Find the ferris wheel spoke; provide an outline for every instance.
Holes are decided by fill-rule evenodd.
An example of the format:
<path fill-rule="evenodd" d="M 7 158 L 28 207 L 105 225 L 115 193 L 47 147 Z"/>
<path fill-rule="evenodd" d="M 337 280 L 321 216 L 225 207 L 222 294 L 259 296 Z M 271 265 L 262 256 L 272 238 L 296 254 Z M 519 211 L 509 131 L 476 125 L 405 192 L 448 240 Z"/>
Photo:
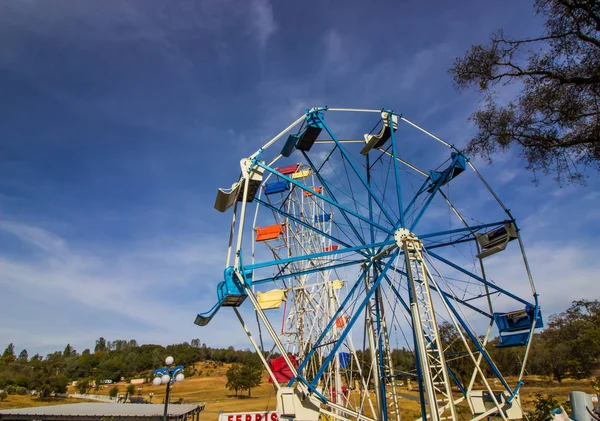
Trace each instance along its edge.
<path fill-rule="evenodd" d="M 293 271 L 287 271 L 278 275 L 270 277 L 267 277 L 252 281 L 253 285 L 257 285 L 261 284 L 290 278 L 294 278 L 300 276 L 326 271 L 331 271 L 342 268 L 366 263 L 370 260 L 368 259 L 361 260 L 355 260 L 347 262 L 339 263 L 326 266 L 316 266 L 312 268 L 308 269 Z"/>
<path fill-rule="evenodd" d="M 480 230 L 488 228 L 497 227 L 502 225 L 508 221 L 504 220 L 496 222 L 489 223 L 476 225 L 472 225 L 467 227 L 455 229 L 436 232 L 418 235 L 419 239 L 424 239 L 442 236 L 449 235 L 465 233 L 473 233 Z"/>
<path fill-rule="evenodd" d="M 394 244 L 395 240 L 388 240 L 387 242 L 383 242 L 351 247 L 324 252 L 320 252 L 309 255 L 304 255 L 267 261 L 245 265 L 243 266 L 247 270 L 252 270 L 272 266 L 276 266 L 294 262 L 302 261 L 308 259 L 315 259 L 323 257 L 333 256 L 344 253 L 356 252 Z"/>
<path fill-rule="evenodd" d="M 442 290 L 438 287 L 430 284 L 429 287 L 432 290 L 445 297 L 449 298 L 482 315 L 490 319 L 493 319 L 493 316 L 489 314 L 477 307 L 469 303 L 465 300 L 459 298 L 454 295 Z M 392 266 L 391 270 L 401 275 L 406 278 L 408 277 L 408 273 L 401 269 Z M 415 282 L 422 283 L 425 281 L 420 280 Z"/>
<path fill-rule="evenodd" d="M 337 352 L 342 345 L 346 337 L 360 316 L 366 305 L 383 279 L 385 274 L 392 264 L 398 253 L 396 252 L 389 257 L 388 261 L 376 280 L 366 293 L 362 301 L 354 311 L 352 316 L 341 333 L 326 359 L 324 361 L 320 369 L 310 383 L 314 388 L 321 377 L 335 356 Z M 339 308 L 334 317 L 328 324 L 320 339 L 310 352 L 314 352 L 326 336 L 326 333 L 330 330 L 345 306 L 347 299 L 346 299 Z M 352 289 L 355 291 L 358 285 L 363 283 L 364 278 L 372 265 L 370 264 L 365 269 Z M 300 367 L 297 373 L 301 373 Z"/>
<path fill-rule="evenodd" d="M 298 375 L 301 375 L 311 358 L 320 346 L 322 341 L 327 337 L 328 333 L 332 328 L 336 320 L 344 311 L 346 307 L 352 299 L 353 296 L 357 290 L 363 283 L 363 281 L 368 271 L 374 262 L 369 262 L 346 296 L 342 303 L 340 304 L 331 320 L 328 323 L 324 331 L 320 335 L 304 360 L 297 369 Z M 292 386 L 292 385 L 296 379 L 291 379 L 287 386 Z"/>
<path fill-rule="evenodd" d="M 429 255 L 451 267 L 469 276 L 487 286 L 507 296 L 528 306 L 534 307 L 534 305 L 523 299 L 506 290 L 491 282 L 490 282 L 471 272 L 443 257 L 437 254 L 432 252 L 428 252 Z"/>
<path fill-rule="evenodd" d="M 486 361 L 491 369 L 507 391 L 509 393 L 513 396 L 513 391 L 504 378 L 496 365 L 476 334 L 450 301 L 447 296 L 442 296 L 442 301 L 450 311 L 449 314 L 455 325 L 459 325 L 468 336 L 472 343 L 478 350 L 480 354 Z M 467 349 L 469 348 L 467 343 L 465 343 Z M 521 386 L 517 386 L 517 390 Z M 472 356 L 470 350 L 469 352 Z M 435 283 L 435 281 L 431 280 Z"/>
<path fill-rule="evenodd" d="M 394 234 L 392 230 L 384 227 L 376 223 L 369 218 L 351 210 L 337 202 L 315 191 L 293 179 L 284 175 L 269 167 L 260 161 L 256 161 L 256 165 L 271 173 L 277 174 L 282 179 L 294 185 L 304 191 L 328 203 L 338 209 L 344 211 L 349 214 L 378 229 L 391 235 Z"/>
<path fill-rule="evenodd" d="M 327 238 L 345 247 L 352 247 L 351 245 L 327 233 L 312 225 L 307 222 L 303 221 L 296 217 L 282 210 L 275 207 L 259 198 L 255 198 L 255 201 L 270 210 L 277 213 L 285 218 L 302 226 L 325 238 Z"/>
<path fill-rule="evenodd" d="M 444 242 L 424 242 L 424 246 L 429 250 L 439 248 L 451 246 L 454 246 L 458 244 L 467 243 L 475 241 L 475 239 L 470 237 L 463 237 L 463 238 L 455 240 Z"/>
<path fill-rule="evenodd" d="M 366 190 L 378 206 L 381 211 L 385 216 L 391 226 L 394 227 L 394 221 L 389 214 L 377 196 L 371 188 L 360 172 L 350 156 L 326 123 L 322 119 L 321 121 L 324 127 L 328 133 L 332 138 L 338 147 L 343 156 L 349 164 L 353 170 L 355 174 L 359 179 Z"/>
<path fill-rule="evenodd" d="M 396 146 L 395 131 L 391 129 L 391 133 L 392 157 L 393 157 L 392 164 L 394 168 L 394 172 L 397 190 L 398 210 L 400 214 L 399 219 L 400 227 L 405 227 L 405 222 L 403 209 L 402 194 L 402 190 L 399 173 L 397 159 L 397 151 Z"/>
<path fill-rule="evenodd" d="M 319 169 L 316 168 L 316 167 L 306 152 L 302 151 L 302 153 L 307 162 L 315 174 L 321 184 L 332 199 L 337 202 L 337 200 L 331 188 L 324 178 L 320 173 L 320 169 L 322 169 L 325 164 L 337 148 L 337 144 L 330 152 L 324 160 Z M 365 244 L 365 241 L 349 218 L 347 214 L 344 210 L 340 208 L 340 213 L 350 227 L 357 239 L 363 244 Z"/>

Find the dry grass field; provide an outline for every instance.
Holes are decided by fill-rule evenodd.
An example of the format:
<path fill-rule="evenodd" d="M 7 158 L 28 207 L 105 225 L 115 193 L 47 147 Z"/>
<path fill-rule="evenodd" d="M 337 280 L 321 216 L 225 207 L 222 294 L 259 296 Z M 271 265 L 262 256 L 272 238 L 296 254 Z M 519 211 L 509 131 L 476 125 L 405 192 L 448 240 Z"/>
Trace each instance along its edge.
<path fill-rule="evenodd" d="M 211 362 L 204 362 L 196 364 L 197 372 L 202 374 L 185 379 L 182 383 L 176 383 L 171 390 L 170 402 L 176 402 L 181 400 L 185 403 L 205 403 L 206 407 L 201 416 L 203 421 L 216 421 L 220 412 L 266 411 L 275 409 L 276 404 L 275 393 L 271 384 L 267 382 L 266 375 L 260 387 L 252 390 L 252 397 L 242 396 L 236 398 L 233 393 L 225 388 L 226 378 L 225 374 L 230 365 L 221 365 Z M 589 381 L 566 380 L 561 383 L 548 381 L 549 380 L 533 376 L 526 379 L 526 383 L 521 390 L 521 401 L 525 409 L 531 409 L 536 394 L 552 394 L 561 402 L 567 400 L 569 391 L 578 390 L 594 393 Z M 6 401 L 0 403 L 0 409 L 80 402 L 84 400 L 58 398 L 48 401 L 44 401 L 26 396 L 20 396 L 10 395 Z M 409 391 L 402 386 L 400 401 L 402 418 L 406 420 L 412 420 L 420 417 L 419 403 L 409 397 L 418 398 L 418 391 Z M 143 384 L 141 395 L 149 401 L 149 393 L 153 393 L 152 403 L 164 403 L 165 386 L 156 387 L 151 384 Z M 112 385 L 91 393 L 107 395 Z M 117 383 L 120 393 L 125 393 L 127 383 Z M 357 399 L 357 395 L 352 395 L 350 399 Z M 76 393 L 73 387 L 69 392 Z M 514 383 L 516 379 L 508 379 Z"/>

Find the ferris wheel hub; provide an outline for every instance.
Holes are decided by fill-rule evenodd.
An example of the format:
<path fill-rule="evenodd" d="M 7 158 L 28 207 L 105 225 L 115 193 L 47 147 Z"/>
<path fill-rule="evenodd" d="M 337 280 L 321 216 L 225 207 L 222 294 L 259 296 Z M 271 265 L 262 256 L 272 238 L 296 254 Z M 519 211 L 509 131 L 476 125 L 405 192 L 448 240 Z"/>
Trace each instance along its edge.
<path fill-rule="evenodd" d="M 398 247 L 402 247 L 402 242 L 406 239 L 415 239 L 417 238 L 414 233 L 413 233 L 409 230 L 405 228 L 399 228 L 395 231 L 394 236 L 394 238 Z"/>

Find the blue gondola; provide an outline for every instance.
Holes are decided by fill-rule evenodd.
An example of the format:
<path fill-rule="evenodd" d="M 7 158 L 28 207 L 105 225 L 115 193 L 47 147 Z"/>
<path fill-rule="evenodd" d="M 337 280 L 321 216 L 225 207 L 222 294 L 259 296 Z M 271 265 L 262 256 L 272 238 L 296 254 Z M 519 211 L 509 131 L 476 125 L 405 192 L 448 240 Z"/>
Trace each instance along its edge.
<path fill-rule="evenodd" d="M 295 147 L 299 150 L 307 152 L 311 149 L 313 145 L 323 128 L 323 124 L 321 120 L 323 118 L 323 114 L 319 112 L 311 112 L 307 114 L 306 121 L 307 126 L 297 143 Z"/>
<path fill-rule="evenodd" d="M 245 300 L 248 297 L 244 287 L 235 273 L 234 268 L 231 266 L 224 270 L 224 280 L 217 285 L 218 302 L 207 312 L 198 314 L 194 322 L 196 325 L 203 326 L 207 325 L 222 306 L 229 307 L 239 307 Z M 252 270 L 244 270 L 243 275 L 246 285 L 250 286 L 252 282 Z"/>
<path fill-rule="evenodd" d="M 350 354 L 346 352 L 341 352 L 340 354 L 339 352 L 340 367 L 342 368 L 346 368 L 349 366 L 350 362 Z"/>
<path fill-rule="evenodd" d="M 279 193 L 285 192 L 285 191 L 289 190 L 289 186 L 288 182 L 284 181 L 280 181 L 282 182 L 268 183 L 265 186 L 265 195 L 269 195 Z"/>
<path fill-rule="evenodd" d="M 466 160 L 464 156 L 460 153 L 456 152 L 451 152 L 451 162 L 449 166 L 442 171 L 430 171 L 429 174 L 430 184 L 427 191 L 431 193 L 437 188 L 441 187 L 449 182 L 464 171 L 466 168 Z"/>
<path fill-rule="evenodd" d="M 527 306 L 524 310 L 520 310 L 506 313 L 494 313 L 493 317 L 500 333 L 498 347 L 503 347 L 522 346 L 527 345 L 531 328 L 534 323 L 536 328 L 543 328 L 543 322 L 541 312 L 538 308 Z"/>
<path fill-rule="evenodd" d="M 315 222 L 326 222 L 330 220 L 331 218 L 331 214 L 324 214 L 320 215 L 316 215 L 315 218 Z"/>

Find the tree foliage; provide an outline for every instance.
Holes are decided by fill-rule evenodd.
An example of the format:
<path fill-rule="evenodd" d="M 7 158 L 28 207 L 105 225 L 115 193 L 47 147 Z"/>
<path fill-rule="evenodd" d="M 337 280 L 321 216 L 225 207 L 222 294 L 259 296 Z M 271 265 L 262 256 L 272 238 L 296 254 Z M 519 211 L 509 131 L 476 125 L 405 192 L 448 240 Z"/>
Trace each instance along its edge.
<path fill-rule="evenodd" d="M 79 394 L 87 394 L 92 385 L 94 380 L 90 377 L 85 377 L 77 382 L 76 388 Z"/>
<path fill-rule="evenodd" d="M 116 398 L 118 394 L 119 390 L 117 386 L 113 386 L 109 391 L 109 396 L 113 398 Z"/>
<path fill-rule="evenodd" d="M 261 362 L 255 354 L 251 354 L 245 358 L 242 364 L 234 364 L 226 371 L 227 382 L 225 387 L 234 392 L 237 397 L 239 391 L 247 390 L 249 398 L 251 395 L 251 390 L 261 384 L 263 370 Z"/>
<path fill-rule="evenodd" d="M 544 338 L 552 350 L 552 354 L 546 360 L 546 371 L 550 373 L 559 381 L 568 375 L 577 378 L 589 377 L 600 364 L 600 301 L 579 300 L 574 302 L 566 311 L 550 318 L 548 328 L 543 332 Z"/>
<path fill-rule="evenodd" d="M 127 397 L 133 396 L 135 392 L 135 386 L 132 384 L 128 384 L 126 389 Z"/>
<path fill-rule="evenodd" d="M 238 396 L 238 392 L 242 389 L 242 368 L 240 364 L 234 364 L 227 370 L 226 375 L 227 380 L 226 387 L 227 389 L 235 392 L 235 396 Z"/>
<path fill-rule="evenodd" d="M 13 342 L 12 344 L 11 342 L 4 351 L 0 360 L 4 363 L 11 363 L 15 361 L 16 359 Z"/>
<path fill-rule="evenodd" d="M 102 380 L 118 381 L 122 378 L 150 377 L 154 369 L 164 366 L 165 355 L 172 355 L 177 363 L 186 366 L 186 378 L 195 375 L 194 362 L 211 360 L 223 363 L 240 363 L 252 353 L 248 351 L 236 350 L 232 347 L 225 349 L 217 349 L 208 347 L 197 339 L 192 341 L 196 346 L 185 343 L 165 347 L 158 345 L 138 345 L 135 340 L 119 340 L 109 341 L 104 338 L 96 340 L 95 353 L 87 349 L 80 353 L 71 345 L 67 345 L 63 350 L 48 354 L 45 358 L 37 354 L 28 359 L 27 351 L 22 351 L 16 360 L 14 344 L 7 346 L 0 359 L 0 389 L 8 385 L 21 386 L 30 389 L 36 389 L 41 377 L 60 375 L 71 381 L 78 381 L 81 393 L 89 393 L 91 388 L 90 384 L 100 385 Z M 62 383 L 53 381 L 49 385 L 59 385 L 58 389 L 47 393 L 62 391 Z"/>
<path fill-rule="evenodd" d="M 584 180 L 581 170 L 587 167 L 600 168 L 600 3 L 596 0 L 535 0 L 536 13 L 546 19 L 545 30 L 540 36 L 526 39 L 512 39 L 501 30 L 494 34 L 489 45 L 473 45 L 462 58 L 457 58 L 450 72 L 458 89 L 474 86 L 486 96 L 485 105 L 471 116 L 479 131 L 468 144 L 467 151 L 491 159 L 492 154 L 515 146 L 526 160 L 528 169 L 554 175 L 557 181 L 580 182 Z M 517 98 L 507 104 L 499 104 L 496 100 L 494 88 L 511 83 L 521 88 Z"/>

